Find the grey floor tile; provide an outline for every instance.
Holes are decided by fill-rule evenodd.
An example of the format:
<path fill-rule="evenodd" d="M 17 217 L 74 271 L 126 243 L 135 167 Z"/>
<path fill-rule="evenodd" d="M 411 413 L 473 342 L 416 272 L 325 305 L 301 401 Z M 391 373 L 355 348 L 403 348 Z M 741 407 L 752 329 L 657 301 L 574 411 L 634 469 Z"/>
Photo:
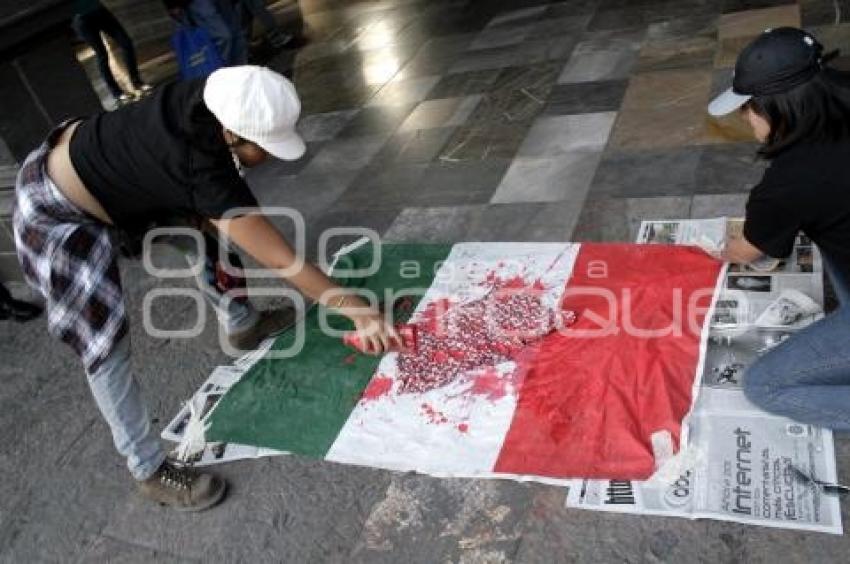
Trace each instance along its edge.
<path fill-rule="evenodd" d="M 567 83 L 590 82 L 624 79 L 628 77 L 637 60 L 637 52 L 632 50 L 611 50 L 601 51 L 574 53 L 563 69 L 557 80 L 559 84 Z"/>
<path fill-rule="evenodd" d="M 513 159 L 531 126 L 532 121 L 514 121 L 496 122 L 484 120 L 476 121 L 467 125 L 457 128 L 455 132 L 443 147 L 439 158 L 444 161 L 453 162 L 461 161 L 499 159 Z"/>
<path fill-rule="evenodd" d="M 535 21 L 544 15 L 548 7 L 543 5 L 541 6 L 535 6 L 503 12 L 495 17 L 488 23 L 488 27 L 494 27 L 510 25 L 522 25 L 531 21 Z"/>
<path fill-rule="evenodd" d="M 532 29 L 532 24 L 515 26 L 498 26 L 482 30 L 470 44 L 469 49 L 474 50 L 515 45 L 526 39 Z"/>
<path fill-rule="evenodd" d="M 492 203 L 554 202 L 566 201 L 580 208 L 583 204 L 601 156 L 601 151 L 574 151 L 553 157 L 545 158 L 535 158 L 519 157 L 514 160 L 491 200 Z"/>
<path fill-rule="evenodd" d="M 324 141 L 334 138 L 338 133 L 359 110 L 354 109 L 333 112 L 305 115 L 298 123 L 297 128 L 305 141 L 309 142 Z"/>
<path fill-rule="evenodd" d="M 469 220 L 472 210 L 472 206 L 437 207 L 406 208 L 399 214 L 385 234 L 385 240 L 389 242 L 448 243 L 467 240 L 466 235 Z"/>
<path fill-rule="evenodd" d="M 365 167 L 377 153 L 388 139 L 389 134 L 341 139 L 336 139 L 327 143 L 302 172 L 314 174 L 333 173 L 340 171 L 356 170 Z"/>
<path fill-rule="evenodd" d="M 332 205 L 347 189 L 355 179 L 357 171 L 338 171 L 330 174 L 304 173 L 297 176 L 287 177 L 282 177 L 276 182 L 264 182 L 261 190 L 254 191 L 261 206 L 277 206 L 290 207 L 296 209 L 306 218 L 314 217 L 322 213 Z"/>
<path fill-rule="evenodd" d="M 599 113 L 568 115 L 546 116 L 538 118 L 534 123 L 518 151 L 518 156 L 529 157 L 539 157 L 560 155 L 578 149 L 601 149 L 606 143 L 617 114 L 613 112 L 601 112 Z"/>
<path fill-rule="evenodd" d="M 529 37 L 542 38 L 557 36 L 569 36 L 573 37 L 583 32 L 586 28 L 591 18 L 591 14 L 586 14 L 580 15 L 576 14 L 567 16 L 555 18 L 546 17 L 539 21 L 533 24 Z"/>
<path fill-rule="evenodd" d="M 440 80 L 440 76 L 423 76 L 401 80 L 393 80 L 386 84 L 367 104 L 367 106 L 386 105 L 404 105 L 415 104 L 428 97 L 429 92 Z"/>
<path fill-rule="evenodd" d="M 395 131 L 411 112 L 415 105 L 414 103 L 399 105 L 382 105 L 368 106 L 361 108 L 357 114 L 353 116 L 338 134 L 338 138 L 362 137 L 372 135 L 388 135 Z"/>
<path fill-rule="evenodd" d="M 379 163 L 363 170 L 330 210 L 337 212 L 347 209 L 391 209 L 404 207 L 406 201 L 414 195 L 416 188 L 428 165 L 422 164 L 399 164 L 388 166 Z"/>
<path fill-rule="evenodd" d="M 696 171 L 701 149 L 692 147 L 682 149 L 665 151 L 634 151 L 630 152 L 606 151 L 599 165 L 591 187 L 591 198 L 614 197 L 642 197 L 676 195 L 691 195 L 697 191 L 696 180 Z"/>
<path fill-rule="evenodd" d="M 442 152 L 443 148 L 456 131 L 454 127 L 440 127 L 438 128 L 422 129 L 400 132 L 392 136 L 374 159 L 373 164 L 385 162 L 389 164 L 412 163 L 426 163 L 436 160 Z"/>
<path fill-rule="evenodd" d="M 433 242 L 492 241 L 545 241 L 560 242 L 567 241 L 582 209 L 569 203 L 553 203 L 497 204 L 463 206 L 406 208 L 398 216 L 385 235 L 385 240 L 393 242 Z"/>
<path fill-rule="evenodd" d="M 495 123 L 510 123 L 530 120 L 540 113 L 554 84 L 561 65 L 559 62 L 545 62 L 502 69 L 497 78 L 485 94 L 470 119 L 470 124 Z"/>
<path fill-rule="evenodd" d="M 467 120 L 481 100 L 481 95 L 471 95 L 462 97 L 428 100 L 421 103 L 415 108 L 401 125 L 400 130 L 405 131 L 441 127 L 447 127 L 461 125 Z"/>
<path fill-rule="evenodd" d="M 560 84 L 552 88 L 542 113 L 550 115 L 575 114 L 616 111 L 620 107 L 628 84 L 628 80 L 612 80 L 614 81 L 584 82 L 569 84 Z"/>
<path fill-rule="evenodd" d="M 692 198 L 688 196 L 663 196 L 646 198 L 612 198 L 590 199 L 586 201 L 572 235 L 572 240 L 577 242 L 588 241 L 605 241 L 634 242 L 641 222 L 650 219 L 679 219 L 689 217 Z"/>
<path fill-rule="evenodd" d="M 489 90 L 501 73 L 501 69 L 489 69 L 481 71 L 474 71 L 444 75 L 428 94 L 426 98 L 430 99 L 451 98 L 481 93 Z"/>
<path fill-rule="evenodd" d="M 697 194 L 693 198 L 690 217 L 696 219 L 711 218 L 724 216 L 729 217 L 744 217 L 745 213 L 745 205 L 749 194 L 745 192 L 736 194 Z"/>
<path fill-rule="evenodd" d="M 647 40 L 654 41 L 662 41 L 674 39 L 685 39 L 706 36 L 716 38 L 717 27 L 719 18 L 718 14 L 699 14 L 692 16 L 685 16 L 666 20 L 649 25 L 646 34 Z"/>
<path fill-rule="evenodd" d="M 522 64 L 517 48 L 513 46 L 507 46 L 503 47 L 499 47 L 469 51 L 456 58 L 454 63 L 449 68 L 448 73 L 458 73 L 507 67 Z"/>
<path fill-rule="evenodd" d="M 761 180 L 767 165 L 765 161 L 756 158 L 757 145 L 753 143 L 705 146 L 702 150 L 697 167 L 696 180 L 697 191 L 706 194 L 735 193 L 748 191 Z"/>
<path fill-rule="evenodd" d="M 437 206 L 475 204 L 488 202 L 508 167 L 509 162 L 505 160 L 491 160 L 468 162 L 439 162 L 428 165 L 410 164 L 371 168 L 364 171 L 331 209 L 335 211 L 347 208 L 354 209 L 398 209 L 409 206 Z"/>

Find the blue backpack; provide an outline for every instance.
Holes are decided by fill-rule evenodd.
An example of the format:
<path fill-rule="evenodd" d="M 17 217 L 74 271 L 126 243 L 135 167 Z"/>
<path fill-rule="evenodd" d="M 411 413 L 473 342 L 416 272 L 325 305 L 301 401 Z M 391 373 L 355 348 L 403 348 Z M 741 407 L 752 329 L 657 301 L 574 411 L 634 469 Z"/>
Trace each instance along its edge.
<path fill-rule="evenodd" d="M 172 38 L 172 45 L 175 52 L 181 79 L 191 79 L 205 77 L 225 65 L 217 47 L 208 32 L 204 29 L 180 22 Z"/>

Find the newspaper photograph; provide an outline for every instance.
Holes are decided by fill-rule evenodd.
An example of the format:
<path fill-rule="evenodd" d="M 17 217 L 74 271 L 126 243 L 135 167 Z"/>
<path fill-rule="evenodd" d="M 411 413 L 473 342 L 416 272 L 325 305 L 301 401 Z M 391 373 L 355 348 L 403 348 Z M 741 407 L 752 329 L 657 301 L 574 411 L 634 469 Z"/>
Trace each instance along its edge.
<path fill-rule="evenodd" d="M 842 534 L 839 498 L 824 493 L 807 478 L 833 482 L 837 481 L 833 438 L 830 431 L 770 414 L 749 403 L 741 390 L 747 368 L 758 358 L 792 336 L 794 332 L 822 317 L 823 294 L 822 263 L 818 250 L 805 236 L 798 236 L 792 255 L 784 260 L 767 259 L 751 267 L 731 267 L 712 315 L 698 396 L 688 422 L 688 442 L 678 455 L 678 472 L 663 468 L 648 481 L 578 480 L 568 493 L 567 507 L 614 512 L 725 520 L 748 524 Z M 742 234 L 743 220 L 719 218 L 726 226 L 720 229 L 714 220 L 652 221 L 642 223 L 637 242 L 685 244 L 709 240 L 720 231 L 733 236 Z"/>

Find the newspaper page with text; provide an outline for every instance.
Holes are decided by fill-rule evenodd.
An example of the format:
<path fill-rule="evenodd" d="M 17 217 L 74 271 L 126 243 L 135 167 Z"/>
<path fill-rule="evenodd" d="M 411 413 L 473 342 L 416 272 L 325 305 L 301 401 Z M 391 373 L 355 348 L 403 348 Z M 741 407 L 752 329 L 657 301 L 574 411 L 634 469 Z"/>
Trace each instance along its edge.
<path fill-rule="evenodd" d="M 688 444 L 683 446 L 675 466 L 660 471 L 648 481 L 576 480 L 569 492 L 566 506 L 600 511 L 725 520 L 757 525 L 842 534 L 839 499 L 798 478 L 794 468 L 822 481 L 837 481 L 832 432 L 764 412 L 746 399 L 741 388 L 748 366 L 760 356 L 823 315 L 822 261 L 817 250 L 806 237 L 799 236 L 791 257 L 752 268 L 731 267 L 711 320 L 703 370 L 695 406 L 689 418 Z M 722 219 L 642 222 L 638 237 L 638 243 L 697 244 L 704 248 L 721 247 L 713 244 L 721 234 L 740 232 L 742 220 Z"/>

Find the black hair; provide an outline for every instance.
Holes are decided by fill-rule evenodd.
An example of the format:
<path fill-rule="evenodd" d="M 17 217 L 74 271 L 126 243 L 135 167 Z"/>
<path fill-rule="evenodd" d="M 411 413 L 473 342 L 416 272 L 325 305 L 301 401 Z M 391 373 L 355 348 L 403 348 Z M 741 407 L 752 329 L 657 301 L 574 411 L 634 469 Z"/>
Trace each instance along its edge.
<path fill-rule="evenodd" d="M 770 160 L 797 143 L 835 143 L 850 138 L 850 73 L 843 72 L 830 68 L 825 68 L 809 81 L 786 92 L 755 97 L 748 102 L 749 106 L 770 124 L 770 133 L 757 153 L 762 157 Z"/>

